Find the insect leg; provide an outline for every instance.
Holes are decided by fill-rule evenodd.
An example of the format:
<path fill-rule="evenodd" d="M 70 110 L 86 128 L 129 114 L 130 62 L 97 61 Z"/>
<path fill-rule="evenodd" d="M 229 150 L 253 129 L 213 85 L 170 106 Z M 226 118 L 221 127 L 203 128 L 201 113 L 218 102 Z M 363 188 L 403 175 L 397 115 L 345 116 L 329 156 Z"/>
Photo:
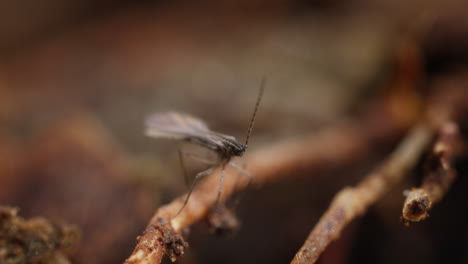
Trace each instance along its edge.
<path fill-rule="evenodd" d="M 178 154 L 179 160 L 181 164 L 184 175 L 184 178 L 185 184 L 188 188 L 190 186 L 189 181 L 189 176 L 185 166 L 184 157 L 189 157 L 193 158 L 193 159 L 209 165 L 214 165 L 217 163 L 216 162 L 208 160 L 200 156 L 193 153 L 186 152 L 182 150 L 179 147 L 178 152 Z"/>
<path fill-rule="evenodd" d="M 185 184 L 187 188 L 189 186 L 189 182 L 188 175 L 185 165 L 183 157 L 183 151 L 179 149 L 178 150 L 178 155 L 181 166 L 183 171 Z"/>
<path fill-rule="evenodd" d="M 231 165 L 230 166 L 238 170 L 239 174 L 238 173 L 238 177 L 241 175 L 249 177 L 248 178 L 248 182 L 246 186 L 249 187 L 253 179 L 253 175 L 247 171 L 246 170 L 247 164 L 246 162 L 242 162 L 242 165 L 238 165 L 237 163 L 231 162 L 227 164 Z M 241 199 L 246 192 L 247 188 L 243 189 L 245 190 L 240 191 L 234 201 L 233 209 L 236 209 Z M 235 189 L 237 190 L 238 189 L 239 181 L 240 178 L 237 179 L 239 180 L 237 180 Z"/>
<path fill-rule="evenodd" d="M 225 166 L 223 163 L 221 170 L 220 180 L 219 183 L 218 187 L 217 196 L 214 206 L 215 210 L 218 208 L 218 205 L 221 195 L 224 182 L 225 170 Z"/>
<path fill-rule="evenodd" d="M 210 175 L 208 174 L 212 173 L 215 168 L 216 167 L 210 167 L 212 168 L 208 168 L 208 169 L 198 173 L 195 177 L 190 189 L 186 197 L 182 206 L 174 217 L 171 218 L 171 221 L 172 220 L 178 216 L 180 214 L 187 204 L 190 197 L 193 191 L 195 186 L 198 181 L 199 180 L 205 176 Z"/>
<path fill-rule="evenodd" d="M 238 170 L 243 175 L 248 177 L 249 181 L 248 185 L 250 185 L 250 184 L 253 179 L 253 175 L 247 171 L 246 172 L 245 168 L 247 164 L 244 161 L 242 165 L 237 165 L 239 164 L 232 162 L 230 162 L 227 164 L 234 168 Z"/>

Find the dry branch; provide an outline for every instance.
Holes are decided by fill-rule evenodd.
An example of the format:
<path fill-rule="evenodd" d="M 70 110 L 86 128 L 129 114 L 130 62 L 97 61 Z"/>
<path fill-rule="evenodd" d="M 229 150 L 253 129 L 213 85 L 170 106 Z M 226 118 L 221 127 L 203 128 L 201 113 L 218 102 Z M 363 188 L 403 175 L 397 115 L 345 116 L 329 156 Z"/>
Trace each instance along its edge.
<path fill-rule="evenodd" d="M 344 122 L 307 137 L 275 144 L 251 153 L 247 153 L 248 171 L 255 176 L 252 184 L 259 185 L 268 182 L 280 181 L 285 177 L 290 177 L 299 170 L 306 170 L 312 173 L 328 167 L 337 167 L 349 165 L 366 155 L 372 146 L 393 140 L 405 129 L 405 123 L 403 123 L 384 107 L 385 103 L 378 103 L 359 120 L 352 122 Z M 216 198 L 216 189 L 219 183 L 219 171 L 216 172 L 195 188 L 189 202 L 180 215 L 173 219 L 169 226 L 168 219 L 172 218 L 182 206 L 185 195 L 158 209 L 150 221 L 142 236 L 138 238 L 136 248 L 124 264 L 151 264 L 160 263 L 165 253 L 173 260 L 179 255 L 183 254 L 183 243 L 180 236 L 183 230 L 195 222 L 206 218 Z M 236 190 L 244 188 L 249 180 L 244 178 L 237 182 L 237 172 L 228 165 L 221 200 L 224 200 Z M 168 242 L 168 232 L 176 239 Z M 330 146 L 341 146 L 338 148 L 330 148 Z M 171 226 L 174 232 L 169 232 Z M 176 238 L 175 234 L 180 234 Z M 177 248 L 176 252 L 172 249 Z"/>
<path fill-rule="evenodd" d="M 312 231 L 303 246 L 298 252 L 292 262 L 296 264 L 303 263 L 314 263 L 329 244 L 338 237 L 343 228 L 353 219 L 364 212 L 371 204 L 375 202 L 396 184 L 415 163 L 437 129 L 448 120 L 460 120 L 468 110 L 465 103 L 467 98 L 466 87 L 466 79 L 454 78 L 454 80 L 435 85 L 436 89 L 431 93 L 424 118 L 420 125 L 416 127 L 412 131 L 382 166 L 363 180 L 357 187 L 344 189 L 335 196 L 329 208 L 322 217 Z"/>
<path fill-rule="evenodd" d="M 349 187 L 345 188 L 335 196 L 329 208 L 319 221 L 310 234 L 305 243 L 295 256 L 292 262 L 294 264 L 315 263 L 320 255 L 331 242 L 339 237 L 341 232 L 347 224 L 357 216 L 363 214 L 369 206 L 376 201 L 392 187 L 402 179 L 408 171 L 414 166 L 429 143 L 432 136 L 432 129 L 424 125 L 418 125 L 412 130 L 400 144 L 383 165 L 370 174 L 360 183 L 355 188 Z"/>
<path fill-rule="evenodd" d="M 435 143 L 430 156 L 426 161 L 425 168 L 425 176 L 421 188 L 414 188 L 409 192 L 403 207 L 402 214 L 402 220 L 404 224 L 408 226 L 410 222 L 417 222 L 422 220 L 429 216 L 428 212 L 433 206 L 437 202 L 441 200 L 452 184 L 456 177 L 456 173 L 452 165 L 452 160 L 456 152 L 459 134 L 457 125 L 452 122 L 447 122 L 440 128 L 439 137 Z"/>

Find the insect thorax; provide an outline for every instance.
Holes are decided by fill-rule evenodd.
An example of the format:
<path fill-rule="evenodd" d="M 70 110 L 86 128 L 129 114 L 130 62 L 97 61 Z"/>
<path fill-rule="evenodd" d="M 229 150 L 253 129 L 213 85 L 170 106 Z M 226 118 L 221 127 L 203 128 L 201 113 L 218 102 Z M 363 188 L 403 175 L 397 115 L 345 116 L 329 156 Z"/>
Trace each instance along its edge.
<path fill-rule="evenodd" d="M 223 150 L 220 151 L 226 152 L 224 154 L 224 155 L 230 158 L 230 157 L 235 156 L 242 156 L 246 149 L 245 145 L 237 141 L 234 137 L 230 136 L 223 136 Z"/>

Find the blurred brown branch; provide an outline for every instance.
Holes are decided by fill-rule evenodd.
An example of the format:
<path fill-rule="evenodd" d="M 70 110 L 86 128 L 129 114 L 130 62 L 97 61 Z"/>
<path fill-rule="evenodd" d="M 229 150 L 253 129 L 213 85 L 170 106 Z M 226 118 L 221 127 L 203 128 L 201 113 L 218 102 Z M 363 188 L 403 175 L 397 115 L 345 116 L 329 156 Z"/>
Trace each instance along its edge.
<path fill-rule="evenodd" d="M 411 222 L 417 222 L 423 220 L 429 216 L 428 212 L 436 202 L 440 201 L 449 189 L 456 177 L 456 172 L 452 164 L 452 160 L 456 153 L 459 136 L 458 126 L 452 122 L 446 122 L 441 128 L 439 132 L 439 137 L 435 143 L 430 156 L 426 161 L 425 176 L 422 186 L 419 188 L 414 188 L 409 192 L 403 207 L 402 214 L 402 220 L 407 226 Z"/>
<path fill-rule="evenodd" d="M 464 90 L 464 85 L 442 89 L 440 85 L 432 96 L 433 100 L 427 105 L 427 112 L 423 120 L 417 125 L 413 129 L 400 144 L 398 148 L 394 151 L 383 165 L 375 171 L 367 176 L 358 186 L 353 188 L 347 187 L 338 193 L 333 200 L 329 208 L 324 214 L 312 231 L 302 247 L 298 252 L 292 262 L 293 264 L 308 263 L 315 263 L 321 254 L 332 241 L 337 239 L 346 225 L 357 216 L 363 214 L 369 206 L 377 201 L 397 183 L 402 180 L 407 173 L 416 163 L 423 153 L 426 147 L 435 133 L 435 128 L 446 122 L 453 117 L 462 116 L 464 111 L 463 102 L 466 97 L 461 94 Z"/>
<path fill-rule="evenodd" d="M 405 138 L 382 166 L 370 174 L 359 184 L 355 187 L 346 187 L 335 196 L 329 208 L 318 222 L 302 247 L 291 262 L 295 264 L 311 263 L 315 263 L 321 254 L 332 241 L 338 238 L 341 232 L 347 224 L 357 216 L 363 214 L 369 206 L 379 199 L 384 194 L 404 177 L 410 168 L 415 165 L 425 148 L 429 144 L 432 134 L 431 129 L 425 125 L 418 125 Z"/>

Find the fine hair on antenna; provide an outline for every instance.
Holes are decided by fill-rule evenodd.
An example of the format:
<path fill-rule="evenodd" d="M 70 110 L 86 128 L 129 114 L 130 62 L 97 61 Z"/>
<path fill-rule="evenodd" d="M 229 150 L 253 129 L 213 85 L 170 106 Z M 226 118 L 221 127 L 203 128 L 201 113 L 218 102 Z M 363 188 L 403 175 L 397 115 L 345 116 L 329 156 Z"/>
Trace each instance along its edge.
<path fill-rule="evenodd" d="M 260 86 L 259 91 L 253 112 L 247 132 L 245 144 L 240 143 L 235 137 L 210 130 L 204 121 L 195 117 L 189 115 L 176 112 L 166 112 L 151 114 L 146 120 L 146 125 L 145 134 L 150 137 L 165 138 L 189 142 L 201 146 L 214 152 L 217 156 L 219 160 L 211 161 L 198 155 L 179 150 L 179 158 L 184 171 L 185 180 L 188 185 L 188 178 L 183 161 L 186 156 L 205 164 L 210 167 L 196 174 L 190 187 L 187 195 L 180 210 L 173 216 L 171 220 L 178 216 L 186 206 L 194 188 L 197 182 L 204 177 L 211 174 L 216 169 L 221 167 L 220 180 L 218 187 L 216 200 L 214 205 L 216 210 L 221 196 L 225 173 L 225 168 L 227 164 L 249 178 L 249 183 L 252 179 L 252 175 L 240 166 L 230 160 L 235 156 L 239 157 L 243 155 L 247 148 L 252 131 L 255 123 L 256 117 L 263 94 L 266 80 L 263 76 Z"/>

